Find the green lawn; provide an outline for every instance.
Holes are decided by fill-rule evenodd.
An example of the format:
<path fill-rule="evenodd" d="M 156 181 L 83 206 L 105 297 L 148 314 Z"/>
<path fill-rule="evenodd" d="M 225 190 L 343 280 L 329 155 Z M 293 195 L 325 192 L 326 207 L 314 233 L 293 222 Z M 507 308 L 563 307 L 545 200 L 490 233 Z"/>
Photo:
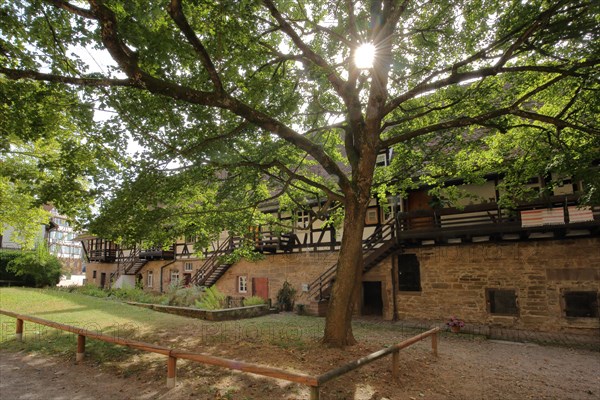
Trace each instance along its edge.
<path fill-rule="evenodd" d="M 180 348 L 215 348 L 233 343 L 245 342 L 269 344 L 284 348 L 301 349 L 315 344 L 322 336 L 324 319 L 287 313 L 269 315 L 258 318 L 224 322 L 212 322 L 167 314 L 125 304 L 119 301 L 48 289 L 0 288 L 0 309 L 33 316 L 111 335 Z M 0 314 L 0 346 L 17 350 L 40 351 L 53 354 L 62 353 L 71 357 L 74 353 L 75 335 L 25 321 L 23 343 L 14 341 L 15 319 Z M 376 336 L 384 339 L 383 345 L 399 341 L 403 335 L 412 335 L 416 332 L 400 332 L 394 324 L 361 321 L 354 323 L 354 332 L 357 339 L 371 341 Z M 85 351 L 95 352 L 96 359 L 111 359 L 129 354 L 132 350 L 102 342 L 91 340 Z"/>
<path fill-rule="evenodd" d="M 201 345 L 210 345 L 241 340 L 274 344 L 286 347 L 302 347 L 306 342 L 318 339 L 322 332 L 324 319 L 290 314 L 270 315 L 260 318 L 223 322 L 211 322 L 167 314 L 125 304 L 115 300 L 98 298 L 80 294 L 46 289 L 0 288 L 0 309 L 37 317 L 107 334 L 169 346 L 173 345 L 182 348 Z M 38 350 L 46 352 L 62 352 L 68 343 L 74 341 L 75 335 L 61 332 L 54 329 L 25 321 L 23 343 L 14 342 L 15 318 L 0 315 L 0 346 L 26 350 Z M 104 346 L 106 351 L 115 346 L 91 341 L 96 346 Z"/>

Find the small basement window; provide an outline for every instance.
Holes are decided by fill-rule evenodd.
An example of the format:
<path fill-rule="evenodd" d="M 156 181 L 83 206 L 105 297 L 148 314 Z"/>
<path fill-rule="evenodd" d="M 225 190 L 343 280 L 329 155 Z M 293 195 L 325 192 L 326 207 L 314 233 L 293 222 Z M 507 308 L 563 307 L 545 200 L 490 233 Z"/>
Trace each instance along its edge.
<path fill-rule="evenodd" d="M 593 318 L 598 318 L 599 314 L 598 309 L 598 293 L 591 291 L 564 292 L 564 309 L 566 317 Z"/>
<path fill-rule="evenodd" d="M 420 264 L 416 254 L 400 254 L 398 257 L 398 287 L 399 291 L 421 291 L 420 272 Z"/>
<path fill-rule="evenodd" d="M 487 289 L 486 292 L 488 311 L 490 314 L 511 316 L 518 316 L 519 312 L 517 301 L 516 291 L 507 289 Z"/>

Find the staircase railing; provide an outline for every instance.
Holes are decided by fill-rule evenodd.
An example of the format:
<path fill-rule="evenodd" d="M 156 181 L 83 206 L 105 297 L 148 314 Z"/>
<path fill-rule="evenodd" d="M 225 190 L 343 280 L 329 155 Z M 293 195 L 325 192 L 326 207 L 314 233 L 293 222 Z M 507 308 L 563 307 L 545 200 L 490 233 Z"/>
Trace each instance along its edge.
<path fill-rule="evenodd" d="M 213 252 L 210 255 L 205 261 L 199 270 L 195 273 L 190 282 L 192 284 L 200 286 L 204 284 L 210 275 L 221 265 L 220 260 L 222 256 L 227 255 L 232 253 L 235 248 L 234 241 L 234 237 L 230 237 L 225 241 Z"/>
<path fill-rule="evenodd" d="M 395 239 L 396 226 L 395 223 L 395 218 L 390 218 L 382 224 L 378 226 L 375 230 L 367 239 L 363 241 L 362 247 L 363 253 L 363 260 L 372 255 L 381 247 L 386 243 Z M 325 290 L 326 285 L 328 285 L 332 282 L 336 272 L 338 263 L 337 262 L 329 268 L 313 281 L 309 285 L 308 298 L 314 298 L 318 295 L 319 300 L 323 299 L 323 293 Z"/>
<path fill-rule="evenodd" d="M 139 247 L 135 246 L 130 252 L 127 257 L 123 259 L 119 258 L 116 271 L 112 272 L 110 276 L 109 284 L 111 287 L 113 283 L 117 281 L 120 276 L 124 274 L 127 274 L 139 259 L 140 249 Z"/>

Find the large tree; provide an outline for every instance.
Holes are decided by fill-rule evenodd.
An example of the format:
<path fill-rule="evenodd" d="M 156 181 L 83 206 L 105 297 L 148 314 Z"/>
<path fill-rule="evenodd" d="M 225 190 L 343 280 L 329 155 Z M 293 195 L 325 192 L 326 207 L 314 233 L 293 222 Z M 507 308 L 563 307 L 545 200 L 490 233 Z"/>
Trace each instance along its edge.
<path fill-rule="evenodd" d="M 598 128 L 599 3 L 593 0 L 471 1 L 325 0 L 165 1 L 38 0 L 13 2 L 1 10 L 1 74 L 12 80 L 32 79 L 78 86 L 117 117 L 105 121 L 117 131 L 127 129 L 141 143 L 143 155 L 137 168 L 123 177 L 123 184 L 104 209 L 125 213 L 111 220 L 127 235 L 135 238 L 153 229 L 157 236 L 182 230 L 205 232 L 212 228 L 248 224 L 256 214 L 253 206 L 280 197 L 282 205 L 300 204 L 308 197 L 319 198 L 325 206 L 342 205 L 344 234 L 325 327 L 324 341 L 338 347 L 354 342 L 350 322 L 361 277 L 361 242 L 366 210 L 375 182 L 380 191 L 413 185 L 415 175 L 431 184 L 450 174 L 474 181 L 493 169 L 518 178 L 533 172 L 567 171 L 585 175 L 599 151 Z M 354 60 L 359 45 L 370 42 L 376 51 L 372 66 L 360 70 Z M 374 168 L 378 152 L 393 147 L 396 155 L 392 166 L 379 172 Z M 587 186 L 589 196 L 597 195 L 597 178 Z"/>

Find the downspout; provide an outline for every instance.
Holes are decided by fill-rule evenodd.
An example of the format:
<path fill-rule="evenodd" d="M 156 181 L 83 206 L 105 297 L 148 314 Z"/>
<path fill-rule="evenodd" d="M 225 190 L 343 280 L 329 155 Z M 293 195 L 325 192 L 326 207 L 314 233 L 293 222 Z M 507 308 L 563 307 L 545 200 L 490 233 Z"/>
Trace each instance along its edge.
<path fill-rule="evenodd" d="M 176 262 L 177 261 L 175 257 L 174 258 L 174 259 L 170 261 L 161 267 L 160 272 L 160 293 L 163 293 L 163 272 L 166 267 Z"/>
<path fill-rule="evenodd" d="M 393 312 L 392 321 L 396 321 L 398 320 L 397 309 L 397 296 L 396 289 L 397 285 L 396 283 L 397 275 L 397 271 L 396 266 L 398 262 L 398 257 L 396 253 L 392 258 L 391 278 L 392 284 L 392 292 Z"/>

